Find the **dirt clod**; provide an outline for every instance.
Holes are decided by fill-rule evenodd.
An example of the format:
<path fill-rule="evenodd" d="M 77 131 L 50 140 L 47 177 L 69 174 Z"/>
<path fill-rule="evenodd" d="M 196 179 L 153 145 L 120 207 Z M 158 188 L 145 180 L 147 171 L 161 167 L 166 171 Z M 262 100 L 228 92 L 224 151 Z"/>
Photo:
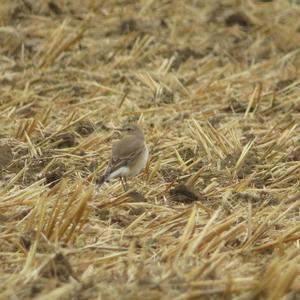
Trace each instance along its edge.
<path fill-rule="evenodd" d="M 59 149 L 67 148 L 71 147 L 75 145 L 75 138 L 74 134 L 67 132 L 66 133 L 62 133 L 56 136 L 53 140 L 54 146 Z"/>
<path fill-rule="evenodd" d="M 71 265 L 68 260 L 66 256 L 59 252 L 48 262 L 41 271 L 41 275 L 44 277 L 49 278 L 56 278 L 62 282 L 68 282 L 70 279 L 70 277 L 76 278 L 76 277 Z"/>
<path fill-rule="evenodd" d="M 147 200 L 140 192 L 136 191 L 133 191 L 129 193 L 129 195 L 132 199 L 133 201 L 138 202 L 147 202 Z"/>
<path fill-rule="evenodd" d="M 49 1 L 48 4 L 49 9 L 55 14 L 57 15 L 61 15 L 62 14 L 62 10 L 59 5 L 55 2 L 53 1 Z"/>
<path fill-rule="evenodd" d="M 193 187 L 185 185 L 186 184 L 178 184 L 176 187 L 170 190 L 171 199 L 177 202 L 187 203 L 191 203 L 199 200 L 200 195 Z"/>
<path fill-rule="evenodd" d="M 146 210 L 142 207 L 136 207 L 138 208 L 133 208 L 129 211 L 129 215 L 140 215 L 144 213 L 145 211 Z"/>
<path fill-rule="evenodd" d="M 297 78 L 295 77 L 291 78 L 290 78 L 278 81 L 275 86 L 275 90 L 279 91 L 287 87 L 297 80 Z"/>
<path fill-rule="evenodd" d="M 64 173 L 62 169 L 61 168 L 57 168 L 53 170 L 46 173 L 45 177 L 46 181 L 46 184 L 49 184 L 50 189 L 51 188 L 57 184 L 62 178 Z"/>
<path fill-rule="evenodd" d="M 122 34 L 126 34 L 131 32 L 137 30 L 137 21 L 134 19 L 125 19 L 127 20 L 123 20 L 120 25 L 120 31 Z"/>
<path fill-rule="evenodd" d="M 94 125 L 89 121 L 83 121 L 79 123 L 78 123 L 75 130 L 76 130 L 77 134 L 78 133 L 82 136 L 87 136 L 91 134 L 95 129 Z"/>
<path fill-rule="evenodd" d="M 238 25 L 243 28 L 247 28 L 252 26 L 252 23 L 250 19 L 245 13 L 241 12 L 237 12 L 230 15 L 225 19 L 225 23 L 227 26 L 231 26 Z"/>
<path fill-rule="evenodd" d="M 12 161 L 13 159 L 13 155 L 11 147 L 7 144 L 0 144 L 0 173 L 1 175 L 1 171 L 5 169 Z"/>

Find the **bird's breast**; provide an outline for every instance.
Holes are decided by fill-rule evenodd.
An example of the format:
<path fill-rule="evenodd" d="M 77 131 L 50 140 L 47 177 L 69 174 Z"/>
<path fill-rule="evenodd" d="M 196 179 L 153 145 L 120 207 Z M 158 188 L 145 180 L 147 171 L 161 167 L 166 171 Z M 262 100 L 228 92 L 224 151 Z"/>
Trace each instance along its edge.
<path fill-rule="evenodd" d="M 129 176 L 134 176 L 141 172 L 145 167 L 147 163 L 149 155 L 149 151 L 147 146 L 145 145 L 144 151 L 142 152 L 136 160 L 130 167 L 130 172 Z"/>

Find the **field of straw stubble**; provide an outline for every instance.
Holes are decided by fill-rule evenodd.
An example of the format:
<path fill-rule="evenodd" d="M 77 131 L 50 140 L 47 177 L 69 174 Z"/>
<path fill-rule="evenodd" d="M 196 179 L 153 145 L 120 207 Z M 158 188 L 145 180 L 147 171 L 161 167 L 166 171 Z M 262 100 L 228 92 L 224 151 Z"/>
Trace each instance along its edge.
<path fill-rule="evenodd" d="M 233 1 L 190 1 L 53 0 L 49 1 L 17 0 L 1 0 L 0 12 L 0 299 L 241 299 L 300 299 L 300 219 L 299 215 L 300 193 L 300 5 L 295 1 Z M 120 137 L 111 128 L 137 121 L 144 129 L 152 156 L 144 172 L 129 181 L 130 190 L 124 194 L 120 182 L 116 180 L 99 188 L 96 183 L 106 167 L 112 143 Z"/>

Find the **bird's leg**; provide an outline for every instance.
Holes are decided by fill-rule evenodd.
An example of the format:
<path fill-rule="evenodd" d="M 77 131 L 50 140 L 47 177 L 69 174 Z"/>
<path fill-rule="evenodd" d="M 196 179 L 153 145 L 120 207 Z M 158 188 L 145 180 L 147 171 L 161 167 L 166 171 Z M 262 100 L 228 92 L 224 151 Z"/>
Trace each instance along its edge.
<path fill-rule="evenodd" d="M 127 189 L 126 186 L 124 182 L 124 178 L 122 177 L 120 177 L 120 180 L 122 184 L 123 189 L 126 193 Z"/>
<path fill-rule="evenodd" d="M 123 178 L 124 180 L 126 191 L 128 191 L 128 189 L 127 178 L 125 177 Z"/>

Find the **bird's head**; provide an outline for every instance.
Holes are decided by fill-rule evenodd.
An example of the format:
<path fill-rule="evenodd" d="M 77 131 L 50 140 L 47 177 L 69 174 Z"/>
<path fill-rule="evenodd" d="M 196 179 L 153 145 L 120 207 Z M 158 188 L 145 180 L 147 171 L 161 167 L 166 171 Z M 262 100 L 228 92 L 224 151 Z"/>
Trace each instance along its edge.
<path fill-rule="evenodd" d="M 126 125 L 121 128 L 116 129 L 125 135 L 131 135 L 139 137 L 144 138 L 144 135 L 142 130 L 141 127 L 135 124 L 128 124 Z"/>

